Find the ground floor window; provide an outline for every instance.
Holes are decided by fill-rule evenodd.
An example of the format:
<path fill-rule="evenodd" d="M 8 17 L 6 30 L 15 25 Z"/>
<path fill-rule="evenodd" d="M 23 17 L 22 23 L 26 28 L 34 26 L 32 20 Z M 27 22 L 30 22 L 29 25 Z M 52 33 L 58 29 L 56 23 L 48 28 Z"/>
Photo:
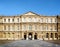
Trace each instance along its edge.
<path fill-rule="evenodd" d="M 59 37 L 58 36 L 57 32 L 56 34 L 55 32 L 55 38 Z"/>
<path fill-rule="evenodd" d="M 51 33 L 51 38 L 53 38 L 53 33 Z"/>
<path fill-rule="evenodd" d="M 50 37 L 49 36 L 49 33 L 46 33 L 46 38 Z"/>

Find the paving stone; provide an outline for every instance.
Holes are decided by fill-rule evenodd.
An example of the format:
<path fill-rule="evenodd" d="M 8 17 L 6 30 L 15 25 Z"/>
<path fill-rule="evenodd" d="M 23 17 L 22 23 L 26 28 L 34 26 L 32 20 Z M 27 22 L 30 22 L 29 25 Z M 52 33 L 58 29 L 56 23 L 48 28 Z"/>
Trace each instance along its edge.
<path fill-rule="evenodd" d="M 6 44 L 0 46 L 1 47 L 60 47 L 60 45 L 47 42 L 40 40 L 19 40 L 17 41 L 16 41 Z"/>

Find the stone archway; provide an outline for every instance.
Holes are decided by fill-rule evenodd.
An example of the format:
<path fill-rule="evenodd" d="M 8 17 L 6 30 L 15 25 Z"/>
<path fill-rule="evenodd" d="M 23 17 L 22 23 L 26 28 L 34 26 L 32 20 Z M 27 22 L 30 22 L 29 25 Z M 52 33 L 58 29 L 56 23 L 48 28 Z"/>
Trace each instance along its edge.
<path fill-rule="evenodd" d="M 36 41 L 37 37 L 37 33 L 35 33 L 34 38 Z"/>
<path fill-rule="evenodd" d="M 28 35 L 28 39 L 32 40 L 32 33 L 29 33 Z"/>
<path fill-rule="evenodd" d="M 26 33 L 24 33 L 24 38 L 26 41 Z"/>

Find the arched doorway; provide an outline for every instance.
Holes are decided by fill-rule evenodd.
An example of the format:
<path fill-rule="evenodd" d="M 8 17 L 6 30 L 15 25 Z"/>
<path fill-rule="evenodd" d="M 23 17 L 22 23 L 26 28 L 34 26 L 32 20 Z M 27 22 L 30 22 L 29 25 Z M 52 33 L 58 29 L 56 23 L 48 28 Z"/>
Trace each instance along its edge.
<path fill-rule="evenodd" d="M 34 38 L 35 39 L 37 39 L 37 33 L 35 33 Z"/>
<path fill-rule="evenodd" d="M 29 33 L 28 36 L 29 39 L 32 40 L 32 33 Z"/>
<path fill-rule="evenodd" d="M 26 33 L 24 33 L 24 38 L 26 41 Z"/>

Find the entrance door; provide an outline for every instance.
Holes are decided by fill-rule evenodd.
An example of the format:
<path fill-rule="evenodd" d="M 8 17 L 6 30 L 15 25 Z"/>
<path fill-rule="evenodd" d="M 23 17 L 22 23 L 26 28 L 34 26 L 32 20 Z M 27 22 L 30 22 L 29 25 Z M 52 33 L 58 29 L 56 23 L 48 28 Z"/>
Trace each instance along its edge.
<path fill-rule="evenodd" d="M 26 35 L 24 35 L 24 39 L 26 40 Z"/>
<path fill-rule="evenodd" d="M 34 35 L 34 39 L 37 39 L 37 35 Z"/>
<path fill-rule="evenodd" d="M 35 39 L 37 39 L 37 33 L 35 33 L 34 38 Z"/>
<path fill-rule="evenodd" d="M 26 41 L 26 33 L 24 33 L 24 38 Z"/>
<path fill-rule="evenodd" d="M 32 39 L 32 33 L 29 33 L 28 37 L 31 41 Z"/>

